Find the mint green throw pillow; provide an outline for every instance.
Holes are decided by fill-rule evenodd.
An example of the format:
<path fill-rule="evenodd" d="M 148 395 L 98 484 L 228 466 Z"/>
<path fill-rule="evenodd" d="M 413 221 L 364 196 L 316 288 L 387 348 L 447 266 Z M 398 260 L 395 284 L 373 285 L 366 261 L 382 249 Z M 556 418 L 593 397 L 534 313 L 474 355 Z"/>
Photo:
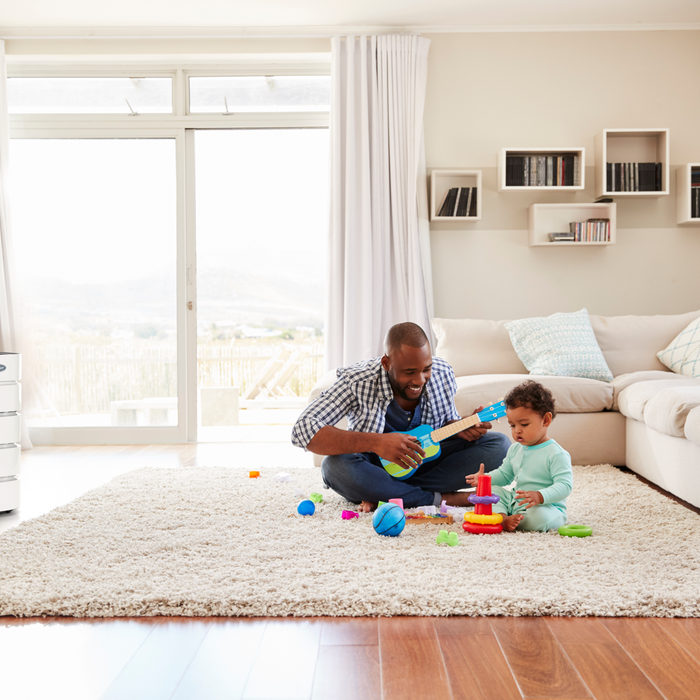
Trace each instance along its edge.
<path fill-rule="evenodd" d="M 586 308 L 574 313 L 556 313 L 547 317 L 536 317 L 512 321 L 505 324 L 509 332 L 512 344 L 518 356 L 531 374 L 587 378 L 607 382 L 613 381 L 613 376 L 608 367 L 597 341 Z"/>

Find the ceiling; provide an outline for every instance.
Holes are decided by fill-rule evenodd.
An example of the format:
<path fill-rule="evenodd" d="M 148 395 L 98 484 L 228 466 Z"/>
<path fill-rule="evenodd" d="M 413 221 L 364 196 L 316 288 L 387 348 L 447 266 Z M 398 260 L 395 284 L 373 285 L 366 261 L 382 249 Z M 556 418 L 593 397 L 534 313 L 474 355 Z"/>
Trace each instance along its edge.
<path fill-rule="evenodd" d="M 156 34 L 235 35 L 316 35 L 334 33 L 340 28 L 351 30 L 372 29 L 443 31 L 484 31 L 626 29 L 700 29 L 700 0 L 510 0 L 112 0 L 0 0 L 0 34 L 4 36 L 76 35 L 144 35 L 158 27 Z"/>

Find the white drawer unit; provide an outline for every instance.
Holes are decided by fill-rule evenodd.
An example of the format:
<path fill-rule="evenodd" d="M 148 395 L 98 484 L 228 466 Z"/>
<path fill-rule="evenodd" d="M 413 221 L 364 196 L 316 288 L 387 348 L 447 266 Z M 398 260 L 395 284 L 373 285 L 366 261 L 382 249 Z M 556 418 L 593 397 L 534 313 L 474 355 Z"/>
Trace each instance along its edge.
<path fill-rule="evenodd" d="M 21 397 L 21 390 L 19 382 L 21 375 L 21 356 L 17 353 L 9 353 L 1 352 L 0 357 L 0 512 L 10 511 L 18 508 L 20 503 L 20 463 L 21 417 L 19 413 Z"/>

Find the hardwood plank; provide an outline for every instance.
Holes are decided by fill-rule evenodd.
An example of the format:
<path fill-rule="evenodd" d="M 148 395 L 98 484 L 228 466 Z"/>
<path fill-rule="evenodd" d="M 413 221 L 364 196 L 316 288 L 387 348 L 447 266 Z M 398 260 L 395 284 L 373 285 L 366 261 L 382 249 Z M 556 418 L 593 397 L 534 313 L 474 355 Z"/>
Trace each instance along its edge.
<path fill-rule="evenodd" d="M 605 644 L 616 643 L 614 638 L 603 624 L 600 618 L 558 617 L 544 617 L 543 619 L 554 636 L 560 644 L 571 643 L 582 643 Z"/>
<path fill-rule="evenodd" d="M 491 618 L 491 625 L 515 678 L 524 697 L 555 698 L 581 698 L 590 697 L 590 693 L 543 619 L 528 617 L 511 618 Z"/>
<path fill-rule="evenodd" d="M 211 621 L 208 633 L 172 696 L 172 700 L 184 700 L 194 698 L 198 700 L 233 700 L 241 697 L 260 646 L 267 621 L 254 619 L 244 620 L 215 619 Z"/>
<path fill-rule="evenodd" d="M 242 697 L 248 700 L 260 698 L 294 700 L 298 698 L 309 698 L 311 694 L 320 642 L 322 623 L 316 619 L 269 619 Z"/>
<path fill-rule="evenodd" d="M 378 645 L 379 641 L 378 618 L 324 618 L 322 626 L 321 645 Z"/>
<path fill-rule="evenodd" d="M 587 643 L 565 643 L 562 647 L 594 696 L 598 700 L 625 700 L 629 698 L 636 700 L 664 700 L 662 696 L 642 671 L 621 646 L 613 641 L 613 644 Z"/>
<path fill-rule="evenodd" d="M 491 635 L 457 635 L 440 637 L 440 642 L 450 685 L 454 700 L 521 700 L 521 694 L 495 636 Z"/>
<path fill-rule="evenodd" d="M 415 699 L 445 696 L 449 697 L 449 684 L 440 646 L 431 618 L 396 617 L 398 618 L 379 618 L 379 641 L 383 698 L 387 699 L 411 697 Z"/>
<path fill-rule="evenodd" d="M 172 618 L 151 618 L 154 623 L 154 629 L 124 668 L 110 685 L 102 696 L 104 700 L 169 700 L 205 637 L 210 626 L 209 620 L 199 620 Z"/>
<path fill-rule="evenodd" d="M 654 619 L 644 618 L 605 618 L 604 624 L 650 680 L 663 695 L 673 700 L 694 700 L 698 697 L 700 685 L 700 664 Z"/>
<path fill-rule="evenodd" d="M 328 645 L 320 646 L 313 687 L 312 700 L 382 700 L 379 649 L 378 645 Z"/>
<path fill-rule="evenodd" d="M 694 657 L 696 661 L 700 662 L 700 619 L 694 618 L 657 618 L 655 621 L 669 634 L 689 653 Z"/>
<path fill-rule="evenodd" d="M 493 635 L 493 631 L 487 617 L 468 617 L 456 616 L 458 617 L 439 618 L 435 618 L 434 625 L 438 637 L 453 635 Z"/>

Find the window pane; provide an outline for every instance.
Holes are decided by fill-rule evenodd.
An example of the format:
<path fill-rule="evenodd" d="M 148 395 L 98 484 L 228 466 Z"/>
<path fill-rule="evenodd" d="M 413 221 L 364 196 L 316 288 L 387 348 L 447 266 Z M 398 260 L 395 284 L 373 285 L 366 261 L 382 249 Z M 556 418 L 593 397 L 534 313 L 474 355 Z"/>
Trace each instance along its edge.
<path fill-rule="evenodd" d="M 200 440 L 236 438 L 236 430 L 223 427 L 237 424 L 276 423 L 279 439 L 288 442 L 290 426 L 305 405 L 308 394 L 322 372 L 323 358 L 324 292 L 328 225 L 329 185 L 328 179 L 329 137 L 327 129 L 196 130 L 195 131 L 197 274 L 198 385 L 200 390 Z M 238 417 L 229 413 L 232 392 L 240 394 Z"/>
<path fill-rule="evenodd" d="M 24 376 L 30 388 L 25 394 L 23 410 L 30 426 L 113 426 L 177 424 L 176 282 L 176 220 L 175 143 L 173 139 L 66 140 L 26 140 L 11 141 L 14 237 L 23 292 L 26 342 Z"/>
<path fill-rule="evenodd" d="M 40 114 L 89 113 L 131 114 L 132 110 L 138 113 L 172 113 L 172 80 L 168 78 L 154 78 L 99 77 L 95 78 L 8 78 L 8 113 Z"/>
<path fill-rule="evenodd" d="M 189 78 L 190 94 L 190 112 L 226 113 L 227 107 L 229 112 L 306 111 L 328 111 L 330 104 L 330 76 L 248 76 L 244 77 L 193 77 Z"/>

